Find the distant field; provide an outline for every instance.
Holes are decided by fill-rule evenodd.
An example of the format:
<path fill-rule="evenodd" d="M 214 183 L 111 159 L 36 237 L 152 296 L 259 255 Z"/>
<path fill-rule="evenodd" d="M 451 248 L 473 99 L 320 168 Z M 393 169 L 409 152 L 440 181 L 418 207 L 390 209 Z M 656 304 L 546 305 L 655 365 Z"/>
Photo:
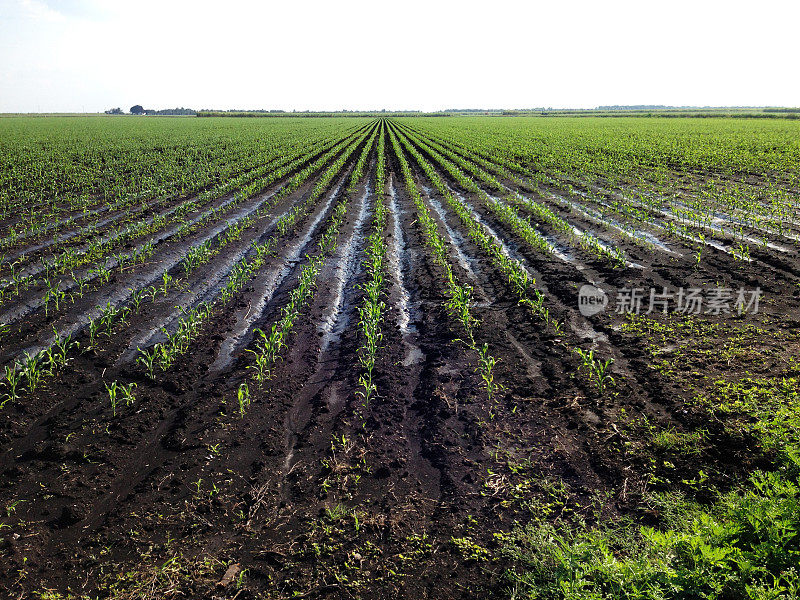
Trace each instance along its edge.
<path fill-rule="evenodd" d="M 800 122 L 784 118 L 607 118 L 599 115 L 552 118 L 513 116 L 269 118 L 13 117 L 0 118 L 0 548 L 0 586 L 13 597 L 70 598 L 793 598 L 800 596 Z"/>

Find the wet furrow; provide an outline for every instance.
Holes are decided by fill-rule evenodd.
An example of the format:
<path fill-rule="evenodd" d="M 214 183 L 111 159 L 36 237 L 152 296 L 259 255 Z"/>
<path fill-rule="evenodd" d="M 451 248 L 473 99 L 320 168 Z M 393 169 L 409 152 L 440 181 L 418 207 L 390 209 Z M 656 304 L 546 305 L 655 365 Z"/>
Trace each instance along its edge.
<path fill-rule="evenodd" d="M 272 301 L 276 293 L 296 271 L 306 253 L 321 230 L 324 220 L 328 218 L 331 208 L 347 177 L 346 172 L 339 179 L 333 190 L 327 194 L 324 201 L 311 216 L 311 222 L 299 238 L 286 247 L 284 260 L 272 269 L 260 275 L 250 286 L 256 290 L 255 298 L 248 303 L 246 312 L 243 316 L 240 309 L 236 314 L 237 321 L 233 331 L 227 335 L 221 346 L 217 357 L 210 367 L 211 372 L 220 372 L 229 367 L 241 354 L 242 350 L 253 342 L 254 330 L 263 319 L 268 306 Z"/>
<path fill-rule="evenodd" d="M 236 192 L 232 193 L 228 192 L 215 197 L 205 198 L 192 212 L 197 214 L 181 218 L 177 224 L 170 229 L 165 238 L 190 226 L 195 222 L 207 218 L 209 214 L 222 210 L 234 200 L 241 201 Z M 281 168 L 293 162 L 297 162 L 299 156 L 303 161 L 281 178 L 285 180 L 305 165 L 317 158 L 324 152 L 340 142 L 331 142 L 309 152 L 297 154 L 290 154 L 256 169 L 260 176 L 267 174 L 275 167 Z M 26 267 L 19 273 L 19 277 L 35 277 L 47 269 L 44 265 L 47 259 L 42 259 L 38 266 Z M 115 231 L 99 241 L 104 242 L 127 235 L 125 231 Z M 97 240 L 91 242 L 70 251 L 79 255 L 92 246 Z M 190 204 L 196 199 L 190 199 L 170 208 L 167 212 L 171 214 L 182 206 Z M 108 258 L 114 256 L 109 253 L 99 259 L 94 263 L 108 265 Z M 148 235 L 157 235 L 163 239 L 157 230 L 152 234 L 145 234 L 143 243 L 135 247 L 142 248 L 147 242 Z M 156 215 L 146 220 L 146 224 L 150 224 L 157 218 L 167 217 L 167 213 Z M 7 280 L 4 285 L 9 288 L 12 284 L 12 280 Z M 246 179 L 239 184 L 247 184 L 250 179 Z M 92 270 L 87 267 L 86 272 Z M 61 288 L 65 289 L 63 285 L 59 284 Z M 206 208 L 211 205 L 210 211 Z"/>
<path fill-rule="evenodd" d="M 314 461 L 328 446 L 333 422 L 354 396 L 354 388 L 348 385 L 347 377 L 341 377 L 339 371 L 345 356 L 342 352 L 342 336 L 355 337 L 356 327 L 350 325 L 355 319 L 357 300 L 360 294 L 357 285 L 362 273 L 360 257 L 365 236 L 364 231 L 369 214 L 370 186 L 368 181 L 355 206 L 351 206 L 348 212 L 351 216 L 339 236 L 339 244 L 319 276 L 318 292 L 303 328 L 296 333 L 287 362 L 294 363 L 291 371 L 293 379 L 303 381 L 286 418 L 286 451 L 283 461 L 284 470 L 288 475 L 299 461 L 310 467 Z M 309 443 L 312 438 L 323 445 Z"/>
<path fill-rule="evenodd" d="M 172 272 L 179 268 L 189 249 L 217 239 L 231 224 L 256 212 L 271 198 L 272 194 L 265 194 L 248 201 L 210 229 L 201 231 L 193 240 L 179 242 L 176 247 L 166 248 L 157 256 L 148 261 L 151 268 L 132 273 L 113 286 L 104 286 L 70 307 L 64 315 L 50 324 L 60 338 L 70 336 L 74 338 L 87 328 L 89 321 L 97 318 L 109 304 L 115 308 L 128 303 L 134 293 L 159 282 L 162 278 L 164 272 Z M 34 339 L 26 338 L 21 342 L 5 345 L 0 356 L 0 361 L 4 362 L 12 359 L 14 355 L 26 353 L 34 354 L 51 343 L 52 336 L 50 332 L 33 329 Z M 23 309 L 22 316 L 34 310 L 35 306 Z"/>
<path fill-rule="evenodd" d="M 69 335 L 73 338 L 88 327 L 91 320 L 97 318 L 109 306 L 113 308 L 129 304 L 134 293 L 158 282 L 164 272 L 170 272 L 175 275 L 189 248 L 211 242 L 237 223 L 263 211 L 274 194 L 265 194 L 245 202 L 209 231 L 204 230 L 198 235 L 202 241 L 188 247 L 183 245 L 175 249 L 169 250 L 170 254 L 165 257 L 161 255 L 161 265 L 145 273 L 132 274 L 133 286 L 128 283 L 128 289 L 108 286 L 102 289 L 88 300 L 72 307 L 72 312 L 78 312 L 78 316 L 68 325 L 61 324 L 70 318 L 66 316 L 52 324 L 56 337 L 63 338 Z M 40 340 L 37 345 L 31 345 L 16 351 L 21 355 L 26 352 L 33 354 L 52 343 L 52 335 L 47 342 L 40 332 Z M 221 256 L 225 256 L 229 250 L 225 249 Z M 8 357 L 14 353 L 9 349 Z M 278 186 L 278 193 L 284 186 Z M 169 311 L 174 311 L 174 305 Z"/>
<path fill-rule="evenodd" d="M 115 459 L 104 460 L 102 470 L 86 465 L 83 476 L 73 476 L 72 481 L 79 482 L 95 478 L 97 487 L 91 505 L 82 507 L 81 514 L 86 515 L 70 529 L 88 534 L 100 527 L 112 516 L 119 516 L 124 507 L 135 501 L 138 492 L 143 491 L 142 486 L 164 468 L 172 464 L 172 460 L 181 452 L 191 451 L 192 445 L 187 445 L 177 436 L 187 428 L 199 427 L 205 429 L 209 419 L 216 408 L 215 400 L 203 391 L 209 387 L 218 387 L 220 380 L 215 376 L 208 378 L 207 367 L 216 350 L 219 339 L 214 340 L 218 327 L 210 327 L 202 339 L 213 342 L 205 346 L 200 339 L 202 351 L 188 357 L 178 369 L 199 368 L 200 374 L 197 384 L 187 391 L 174 388 L 169 375 L 165 378 L 165 387 L 139 378 L 145 396 L 159 401 L 155 403 L 142 399 L 139 403 L 138 418 L 153 422 L 153 430 L 126 430 L 124 422 L 105 416 L 101 421 L 108 419 L 123 430 L 129 446 L 135 446 L 142 459 L 135 464 L 128 464 L 124 476 L 114 468 Z M 0 465 L 16 459 L 29 448 L 35 446 L 37 437 L 46 435 L 56 417 L 63 427 L 70 427 L 69 423 L 75 419 L 86 419 L 87 412 L 99 416 L 105 411 L 100 407 L 92 409 L 96 402 L 86 403 L 87 398 L 82 398 L 83 402 L 70 399 L 31 425 L 23 444 L 11 445 L 0 459 Z M 120 349 L 109 348 L 103 352 L 104 357 L 120 353 L 126 342 L 117 338 L 113 344 Z M 164 414 L 163 409 L 164 397 L 179 400 Z M 227 320 L 227 314 L 220 314 L 216 319 L 223 322 Z M 60 493 L 67 499 L 72 491 L 65 489 Z M 95 389 L 100 382 L 95 379 L 90 386 Z M 287 198 L 285 203 L 294 203 L 293 198 Z M 77 360 L 83 363 L 83 356 Z"/>

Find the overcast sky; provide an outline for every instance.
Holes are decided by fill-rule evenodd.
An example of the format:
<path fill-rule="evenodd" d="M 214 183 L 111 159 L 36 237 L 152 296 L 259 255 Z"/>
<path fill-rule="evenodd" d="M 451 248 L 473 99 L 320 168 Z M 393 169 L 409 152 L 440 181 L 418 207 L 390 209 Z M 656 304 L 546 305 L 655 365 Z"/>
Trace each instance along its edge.
<path fill-rule="evenodd" d="M 796 0 L 764 0 L 757 2 L 674 0 L 668 2 L 579 0 L 542 2 L 405 0 L 388 2 L 362 0 L 267 2 L 183 0 L 132 0 L 114 3 L 97 0 L 0 0 L 0 112 L 94 112 L 141 103 L 146 108 L 281 108 L 286 110 L 496 108 L 551 107 L 590 107 L 613 104 L 722 105 L 800 105 L 800 3 Z"/>

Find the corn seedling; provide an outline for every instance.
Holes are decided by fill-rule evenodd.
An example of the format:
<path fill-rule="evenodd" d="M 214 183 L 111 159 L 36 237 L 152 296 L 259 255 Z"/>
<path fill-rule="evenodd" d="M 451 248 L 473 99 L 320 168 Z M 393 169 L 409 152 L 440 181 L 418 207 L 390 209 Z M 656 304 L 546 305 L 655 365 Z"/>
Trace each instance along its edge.
<path fill-rule="evenodd" d="M 151 380 L 155 380 L 154 367 L 155 369 L 155 360 L 157 353 L 155 348 L 149 352 L 138 347 L 137 349 L 140 355 L 137 360 L 141 364 L 145 367 L 148 376 Z"/>
<path fill-rule="evenodd" d="M 237 392 L 238 406 L 240 418 L 244 417 L 245 413 L 251 402 L 251 398 L 248 383 L 244 382 L 239 385 Z"/>
<path fill-rule="evenodd" d="M 19 367 L 19 363 L 16 363 L 12 366 L 5 366 L 5 380 L 2 382 L 4 387 L 4 393 L 2 402 L 0 402 L 0 409 L 4 406 L 6 402 L 10 401 L 14 402 L 19 398 L 19 394 L 21 390 L 21 382 L 23 375 L 23 370 Z"/>
<path fill-rule="evenodd" d="M 604 394 L 608 387 L 615 385 L 615 381 L 610 372 L 610 368 L 614 361 L 613 357 L 604 361 L 594 357 L 594 350 L 585 351 L 579 348 L 575 348 L 574 352 L 580 357 L 582 362 L 579 368 L 588 371 L 589 378 L 596 386 L 600 394 Z"/>

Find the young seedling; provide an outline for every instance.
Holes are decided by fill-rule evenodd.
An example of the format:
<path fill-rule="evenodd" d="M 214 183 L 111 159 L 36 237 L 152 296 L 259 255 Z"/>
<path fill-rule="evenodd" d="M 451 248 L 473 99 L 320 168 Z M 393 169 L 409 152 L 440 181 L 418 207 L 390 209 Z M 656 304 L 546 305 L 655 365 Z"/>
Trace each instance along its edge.
<path fill-rule="evenodd" d="M 119 386 L 119 390 L 122 394 L 122 398 L 125 402 L 126 406 L 129 406 L 134 403 L 136 399 L 133 391 L 137 386 L 136 382 L 131 382 L 130 384 L 124 385 Z"/>
<path fill-rule="evenodd" d="M 165 270 L 162 275 L 162 291 L 164 296 L 167 296 L 169 284 L 173 281 L 173 277 Z"/>
<path fill-rule="evenodd" d="M 237 396 L 239 409 L 240 418 L 244 417 L 246 410 L 249 406 L 251 402 L 250 391 L 247 383 L 244 382 L 239 385 L 237 392 Z"/>
<path fill-rule="evenodd" d="M 78 342 L 71 342 L 71 334 L 63 338 L 59 337 L 55 328 L 53 329 L 55 335 L 52 349 L 55 365 L 57 367 L 65 367 L 68 361 L 68 353 L 71 348 L 79 346 Z"/>
<path fill-rule="evenodd" d="M 255 358 L 255 365 L 247 365 L 247 369 L 251 369 L 255 372 L 254 379 L 261 385 L 269 376 L 269 370 L 270 364 L 265 355 L 257 351 L 249 349 L 246 349 L 246 351 L 253 354 Z"/>
<path fill-rule="evenodd" d="M 615 381 L 610 372 L 610 368 L 614 361 L 613 357 L 604 361 L 594 358 L 594 350 L 584 351 L 578 347 L 573 350 L 581 358 L 582 362 L 580 369 L 585 369 L 589 372 L 589 377 L 594 383 L 601 395 L 605 393 L 606 389 L 611 386 L 615 385 Z"/>
<path fill-rule="evenodd" d="M 107 390 L 112 407 L 113 415 L 116 416 L 117 396 L 119 389 L 118 382 L 114 381 L 111 385 L 105 384 L 106 390 Z"/>
<path fill-rule="evenodd" d="M 96 273 L 99 279 L 101 284 L 105 284 L 110 280 L 111 270 L 104 265 L 100 266 L 96 269 Z"/>
<path fill-rule="evenodd" d="M 40 363 L 40 354 L 31 355 L 26 352 L 24 361 L 24 372 L 27 382 L 27 388 L 29 392 L 33 393 L 38 385 L 42 375 L 42 371 Z"/>
<path fill-rule="evenodd" d="M 154 367 L 154 363 L 157 353 L 155 348 L 150 352 L 137 347 L 137 349 L 140 355 L 136 361 L 140 363 L 146 368 L 148 377 L 152 380 L 155 380 Z"/>
<path fill-rule="evenodd" d="M 131 288 L 129 288 L 131 292 L 131 298 L 134 308 L 135 312 L 138 314 L 140 307 L 141 302 L 143 297 L 145 293 L 145 290 L 140 290 L 136 291 Z"/>
<path fill-rule="evenodd" d="M 78 286 L 79 290 L 79 295 L 83 297 L 85 290 L 88 286 L 90 278 L 87 276 L 82 277 L 73 275 L 73 279 Z"/>
<path fill-rule="evenodd" d="M 41 351 L 42 360 L 44 371 L 49 375 L 54 375 L 56 368 L 56 359 L 55 352 L 53 347 L 49 347 Z"/>
<path fill-rule="evenodd" d="M 489 404 L 493 407 L 496 401 L 495 397 L 503 388 L 502 384 L 495 382 L 493 370 L 498 360 L 488 353 L 488 344 L 484 343 L 478 350 L 479 356 L 479 365 L 476 370 L 480 373 L 484 387 L 487 393 Z M 493 419 L 493 409 L 491 415 Z"/>
<path fill-rule="evenodd" d="M 102 323 L 100 319 L 91 319 L 89 322 L 89 329 L 90 341 L 89 346 L 85 349 L 89 350 L 95 347 Z"/>
<path fill-rule="evenodd" d="M 19 364 L 15 362 L 14 366 L 5 366 L 5 378 L 4 385 L 5 391 L 4 398 L 0 404 L 1 409 L 7 401 L 15 401 L 19 398 L 19 394 L 21 387 L 21 380 L 23 376 L 23 370 L 18 368 Z"/>
<path fill-rule="evenodd" d="M 145 289 L 145 293 L 150 297 L 151 303 L 156 301 L 155 300 L 159 290 L 155 286 L 151 286 Z"/>
<path fill-rule="evenodd" d="M 471 314 L 470 309 L 472 302 L 472 288 L 469 286 L 463 286 L 454 285 L 451 289 L 451 296 L 445 305 L 450 315 L 459 321 L 470 339 L 468 343 L 472 342 L 473 330 L 478 321 Z"/>
<path fill-rule="evenodd" d="M 361 416 L 362 418 L 362 425 L 364 425 L 366 421 L 366 413 L 372 398 L 377 393 L 377 387 L 372 378 L 371 370 L 367 373 L 361 374 L 359 377 L 358 383 L 361 388 L 355 392 L 362 400 L 362 408 L 364 409 Z"/>
<path fill-rule="evenodd" d="M 748 262 L 750 259 L 750 247 L 740 242 L 737 245 L 737 250 L 733 253 L 734 259 Z"/>
<path fill-rule="evenodd" d="M 604 361 L 597 360 L 594 365 L 594 377 L 596 385 L 600 394 L 604 394 L 606 389 L 611 386 L 615 385 L 615 380 L 610 374 L 610 368 L 615 359 L 611 358 Z"/>

